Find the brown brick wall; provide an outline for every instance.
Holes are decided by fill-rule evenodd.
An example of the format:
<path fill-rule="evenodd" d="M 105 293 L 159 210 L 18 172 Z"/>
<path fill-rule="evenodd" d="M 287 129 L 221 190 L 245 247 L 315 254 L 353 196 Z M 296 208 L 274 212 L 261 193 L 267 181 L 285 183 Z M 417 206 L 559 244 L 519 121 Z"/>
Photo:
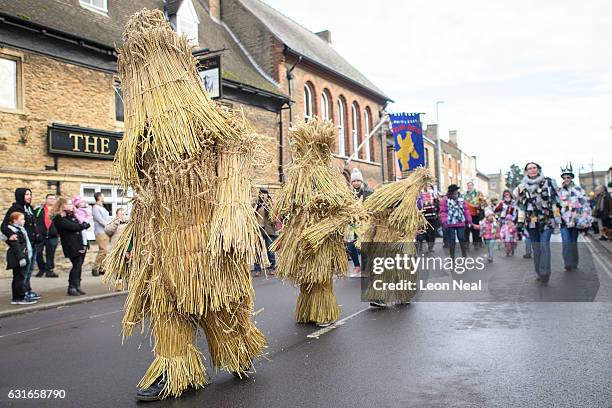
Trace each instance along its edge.
<path fill-rule="evenodd" d="M 69 64 L 36 54 L 23 52 L 22 74 L 25 97 L 23 113 L 14 113 L 0 112 L 0 207 L 4 208 L 13 201 L 13 192 L 16 187 L 25 186 L 32 188 L 35 202 L 41 201 L 46 193 L 55 191 L 54 187 L 47 187 L 47 180 L 65 179 L 67 177 L 97 182 L 104 181 L 109 183 L 112 165 L 111 161 L 64 157 L 58 157 L 58 172 L 45 170 L 45 166 L 53 166 L 53 157 L 47 153 L 47 126 L 54 122 L 108 130 L 117 130 L 114 113 L 113 75 Z M 77 183 L 62 183 L 62 191 L 67 194 L 75 194 L 79 192 Z M 25 144 L 20 143 L 19 128 L 29 128 L 28 140 Z"/>
<path fill-rule="evenodd" d="M 322 113 L 321 102 L 321 95 L 323 91 L 327 91 L 331 106 L 330 115 L 335 124 L 338 125 L 338 113 L 337 102 L 338 98 L 343 98 L 346 107 L 345 120 L 345 158 L 353 153 L 354 146 L 351 133 L 352 129 L 352 120 L 351 105 L 356 101 L 360 120 L 356 123 L 359 127 L 359 144 L 365 136 L 364 110 L 368 107 L 371 114 L 371 130 L 379 121 L 379 111 L 383 108 L 380 103 L 348 87 L 332 76 L 316 70 L 302 64 L 298 64 L 293 71 L 292 90 L 292 98 L 294 102 L 292 109 L 293 121 L 296 123 L 304 119 L 304 84 L 308 83 L 313 91 L 313 114 L 320 117 Z M 381 141 L 379 135 L 374 135 L 370 141 L 371 157 L 371 162 L 366 162 L 364 148 L 360 150 L 358 159 L 351 162 L 349 168 L 358 167 L 370 185 L 379 185 L 382 181 L 381 158 Z M 288 89 L 286 74 L 281 77 L 281 89 Z M 343 160 L 337 159 L 338 164 L 343 167 Z M 286 64 L 291 65 L 294 61 L 289 60 Z M 284 120 L 288 123 L 288 113 Z M 338 145 L 334 150 L 338 154 Z M 389 174 L 385 174 L 386 179 Z"/>

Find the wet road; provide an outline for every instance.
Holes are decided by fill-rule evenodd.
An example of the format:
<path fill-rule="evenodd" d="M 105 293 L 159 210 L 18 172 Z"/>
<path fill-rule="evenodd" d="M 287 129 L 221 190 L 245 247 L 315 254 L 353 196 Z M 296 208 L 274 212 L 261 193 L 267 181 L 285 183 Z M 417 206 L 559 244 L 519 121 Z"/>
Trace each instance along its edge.
<path fill-rule="evenodd" d="M 530 260 L 499 256 L 493 264 L 487 266 L 484 284 L 491 299 L 505 299 L 497 302 L 418 302 L 385 310 L 375 310 L 360 301 L 359 279 L 342 280 L 336 285 L 343 321 L 328 331 L 293 323 L 293 310 L 297 293 L 295 289 L 274 279 L 256 279 L 256 321 L 269 340 L 266 358 L 255 363 L 256 373 L 242 382 L 225 372 L 211 373 L 213 383 L 198 391 L 187 391 L 181 399 L 147 404 L 152 407 L 446 407 L 612 407 L 612 351 L 610 336 L 612 326 L 611 279 L 612 261 L 608 258 L 593 259 L 582 253 L 581 268 L 573 274 L 563 272 L 553 263 L 553 275 L 547 288 L 534 282 Z M 120 325 L 124 296 L 2 319 L 0 333 L 0 406 L 125 407 L 142 405 L 135 401 L 135 386 L 151 360 L 149 337 L 137 335 L 121 344 Z M 65 399 L 29 400 L 7 399 L 10 389 L 65 389 Z M 429 280 L 444 279 L 440 271 L 423 275 Z M 205 339 L 199 338 L 200 347 L 205 350 Z M 585 245 L 580 251 L 597 251 Z"/>

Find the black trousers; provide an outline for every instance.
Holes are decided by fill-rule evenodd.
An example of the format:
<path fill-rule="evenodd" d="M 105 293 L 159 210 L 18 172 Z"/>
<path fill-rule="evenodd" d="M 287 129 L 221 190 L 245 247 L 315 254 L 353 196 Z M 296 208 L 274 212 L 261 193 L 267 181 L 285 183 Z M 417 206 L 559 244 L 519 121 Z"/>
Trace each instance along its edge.
<path fill-rule="evenodd" d="M 49 238 L 44 238 L 42 243 L 38 244 L 37 251 L 37 258 L 36 260 L 39 271 L 44 274 L 49 274 L 54 271 L 55 262 L 54 262 L 56 249 L 58 244 L 58 237 L 51 237 Z"/>
<path fill-rule="evenodd" d="M 417 236 L 418 248 L 419 252 L 422 252 L 423 248 L 423 243 L 425 240 L 428 244 L 428 249 L 429 251 L 433 250 L 434 245 L 437 233 L 437 228 L 434 226 L 438 223 L 432 222 L 428 222 L 427 226 L 425 231 Z"/>
<path fill-rule="evenodd" d="M 25 281 L 26 267 L 18 267 L 13 269 L 12 290 L 12 300 L 15 301 L 22 300 L 25 296 L 25 286 L 24 288 Z"/>
<path fill-rule="evenodd" d="M 77 256 L 69 258 L 72 264 L 72 268 L 70 269 L 68 282 L 70 287 L 76 288 L 80 287 L 82 268 L 85 258 L 86 253 L 84 253 Z"/>
<path fill-rule="evenodd" d="M 481 219 L 480 215 L 478 214 L 472 217 L 472 227 L 468 230 L 468 234 L 472 236 L 472 241 L 475 246 L 480 246 L 482 245 L 482 241 L 480 235 L 480 230 L 474 228 L 474 225 L 478 225 Z M 465 241 L 469 242 L 469 235 Z"/>

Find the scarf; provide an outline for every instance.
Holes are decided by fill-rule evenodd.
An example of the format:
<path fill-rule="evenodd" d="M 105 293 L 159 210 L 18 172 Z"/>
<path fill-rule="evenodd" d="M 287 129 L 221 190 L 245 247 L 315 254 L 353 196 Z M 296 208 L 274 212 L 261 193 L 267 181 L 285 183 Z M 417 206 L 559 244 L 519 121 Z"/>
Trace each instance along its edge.
<path fill-rule="evenodd" d="M 531 177 L 526 176 L 523 178 L 522 183 L 529 192 L 532 193 L 538 188 L 540 184 L 544 179 L 544 175 L 541 173 L 540 175 L 534 178 L 529 178 Z"/>
<path fill-rule="evenodd" d="M 46 204 L 43 208 L 44 219 L 44 223 L 46 230 L 49 230 L 51 227 L 52 223 L 49 212 L 49 209 L 47 205 Z"/>

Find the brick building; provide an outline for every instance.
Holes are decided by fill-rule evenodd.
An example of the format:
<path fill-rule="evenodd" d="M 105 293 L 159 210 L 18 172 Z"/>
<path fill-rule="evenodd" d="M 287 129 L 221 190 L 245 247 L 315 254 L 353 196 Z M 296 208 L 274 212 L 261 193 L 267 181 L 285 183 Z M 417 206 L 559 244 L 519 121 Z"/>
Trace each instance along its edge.
<path fill-rule="evenodd" d="M 278 147 L 283 130 L 281 111 L 290 99 L 254 62 L 226 27 L 214 21 L 204 2 L 149 0 L 128 1 L 106 0 L 0 0 L 0 147 L 0 203 L 3 208 L 13 201 L 13 190 L 19 186 L 28 186 L 33 190 L 35 203 L 41 202 L 47 192 L 60 192 L 67 195 L 81 194 L 91 202 L 95 191 L 104 191 L 110 208 L 114 213 L 124 194 L 114 184 L 112 178 L 112 158 L 123 127 L 123 110 L 116 64 L 116 45 L 120 45 L 122 29 L 129 16 L 144 7 L 164 10 L 173 27 L 192 41 L 196 56 L 204 58 L 221 54 L 221 74 L 222 96 L 219 101 L 234 108 L 244 109 L 272 158 L 257 172 L 257 184 L 274 187 L 280 185 L 280 175 Z"/>
<path fill-rule="evenodd" d="M 290 160 L 287 138 L 290 123 L 316 115 L 333 120 L 343 135 L 338 141 L 337 154 L 339 166 L 376 124 L 389 98 L 340 56 L 331 46 L 329 32 L 314 34 L 258 0 L 138 0 L 132 1 L 106 0 L 0 0 L 0 181 L 0 202 L 4 208 L 13 200 L 13 190 L 19 186 L 28 186 L 33 190 L 35 202 L 40 202 L 47 192 L 60 192 L 67 195 L 82 194 L 91 202 L 95 191 L 103 191 L 113 212 L 121 204 L 123 193 L 112 182 L 112 160 L 116 143 L 122 136 L 123 118 L 120 86 L 116 65 L 116 46 L 120 45 L 122 29 L 129 16 L 143 8 L 163 10 L 176 31 L 187 36 L 194 46 L 194 55 L 203 59 L 221 55 L 221 96 L 218 101 L 233 108 L 242 108 L 256 130 L 271 159 L 256 172 L 256 184 L 276 188 L 280 186 L 284 167 Z M 350 165 L 360 167 L 372 186 L 391 178 L 383 171 L 388 156 L 381 131 Z"/>
<path fill-rule="evenodd" d="M 315 116 L 332 121 L 338 126 L 339 137 L 335 147 L 338 165 L 342 166 L 347 157 L 355 154 L 356 148 L 374 128 L 382 116 L 386 105 L 391 99 L 342 57 L 331 45 L 331 33 L 327 31 L 313 33 L 259 0 L 208 0 L 209 10 L 218 10 L 216 18 L 231 30 L 257 63 L 280 87 L 294 101 L 284 115 L 283 123 L 293 123 Z M 392 149 L 387 148 L 385 131 L 380 131 L 354 156 L 348 169 L 359 167 L 368 183 L 373 186 L 382 182 L 396 179 L 389 170 L 393 165 Z M 287 141 L 283 139 L 283 164 L 290 160 Z"/>

